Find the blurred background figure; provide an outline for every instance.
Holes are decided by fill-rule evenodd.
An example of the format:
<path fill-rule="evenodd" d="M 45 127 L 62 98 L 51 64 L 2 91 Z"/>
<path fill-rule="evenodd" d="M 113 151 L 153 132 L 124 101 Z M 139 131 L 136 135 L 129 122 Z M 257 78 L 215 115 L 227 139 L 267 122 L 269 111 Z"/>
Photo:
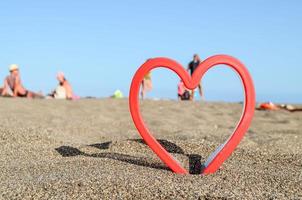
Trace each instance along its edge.
<path fill-rule="evenodd" d="M 145 99 L 146 95 L 146 93 L 151 91 L 153 87 L 152 85 L 151 72 L 148 72 L 145 76 L 141 84 L 142 87 L 141 92 L 141 98 L 144 99 Z"/>
<path fill-rule="evenodd" d="M 43 98 L 43 95 L 29 91 L 23 86 L 21 79 L 20 71 L 19 70 L 19 66 L 15 64 L 11 64 L 9 68 L 10 75 L 7 76 L 4 80 L 4 84 L 3 89 L 1 93 L 2 96 L 18 97 L 35 98 Z"/>
<path fill-rule="evenodd" d="M 124 98 L 123 94 L 120 90 L 116 90 L 112 96 L 110 97 L 116 99 L 120 99 Z"/>
<path fill-rule="evenodd" d="M 187 70 L 190 72 L 191 76 L 192 76 L 194 72 L 197 68 L 201 62 L 200 58 L 198 54 L 194 54 L 193 56 L 193 60 L 189 63 Z M 198 86 L 198 88 L 201 99 L 203 99 L 203 95 L 201 83 L 199 83 Z M 194 98 L 195 90 L 192 90 L 191 93 L 190 99 L 193 100 L 194 100 Z"/>
<path fill-rule="evenodd" d="M 55 90 L 48 96 L 55 98 L 56 99 L 64 99 L 71 100 L 75 99 L 72 88 L 70 84 L 65 77 L 64 73 L 62 72 L 58 72 L 57 75 L 57 79 L 59 83 Z"/>
<path fill-rule="evenodd" d="M 288 104 L 275 104 L 271 102 L 267 102 L 265 103 L 261 103 L 258 107 L 257 105 L 256 110 L 268 110 L 272 111 L 281 110 L 286 110 L 291 112 L 295 112 L 302 111 L 302 108 L 297 108 L 292 105 Z"/>
<path fill-rule="evenodd" d="M 178 100 L 190 100 L 190 93 L 189 91 L 185 86 L 182 80 L 181 79 L 178 85 Z"/>

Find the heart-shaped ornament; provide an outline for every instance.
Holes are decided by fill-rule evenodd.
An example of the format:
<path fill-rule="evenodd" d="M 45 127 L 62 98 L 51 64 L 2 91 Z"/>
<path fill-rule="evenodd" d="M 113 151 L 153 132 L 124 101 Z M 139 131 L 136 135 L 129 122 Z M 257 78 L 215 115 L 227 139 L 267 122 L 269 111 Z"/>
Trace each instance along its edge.
<path fill-rule="evenodd" d="M 201 174 L 208 174 L 216 172 L 227 158 L 230 156 L 240 142 L 250 125 L 254 114 L 255 100 L 255 91 L 252 79 L 247 69 L 240 61 L 233 57 L 225 55 L 217 55 L 209 58 L 202 62 L 194 72 L 191 78 L 189 74 L 179 63 L 167 58 L 157 58 L 151 59 L 146 62 L 138 69 L 133 78 L 131 85 L 129 99 L 130 112 L 134 123 L 138 131 L 146 143 L 169 168 L 176 173 L 181 174 L 188 174 L 187 170 L 182 167 L 160 144 L 152 135 L 142 119 L 139 104 L 139 94 L 141 82 L 146 74 L 153 69 L 161 67 L 170 69 L 176 73 L 181 78 L 188 89 L 195 89 L 203 76 L 209 69 L 217 65 L 223 64 L 229 66 L 238 73 L 242 81 L 245 95 L 245 100 L 242 115 L 237 126 L 234 131 L 224 144 L 220 145 L 209 157 L 204 165 L 204 169 Z"/>

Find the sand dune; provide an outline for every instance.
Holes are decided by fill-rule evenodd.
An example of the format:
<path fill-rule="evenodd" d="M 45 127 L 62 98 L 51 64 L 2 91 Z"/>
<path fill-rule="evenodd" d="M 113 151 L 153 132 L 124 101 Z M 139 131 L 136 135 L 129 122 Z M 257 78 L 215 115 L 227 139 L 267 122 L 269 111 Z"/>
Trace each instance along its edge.
<path fill-rule="evenodd" d="M 71 102 L 67 101 L 6 99 L 0 98 L 0 199 L 161 199 L 218 199 L 222 198 L 249 199 L 302 199 L 302 112 L 290 113 L 285 111 L 271 112 L 256 111 L 254 120 L 248 133 L 231 157 L 224 163 L 223 168 L 216 173 L 208 176 L 194 175 L 200 172 L 203 163 L 209 154 L 231 134 L 241 115 L 242 104 L 163 101 L 144 101 L 141 106 L 144 119 L 158 140 L 190 171 L 193 175 L 177 175 L 171 172 L 152 152 L 139 137 L 130 117 L 127 100 L 82 100 Z"/>

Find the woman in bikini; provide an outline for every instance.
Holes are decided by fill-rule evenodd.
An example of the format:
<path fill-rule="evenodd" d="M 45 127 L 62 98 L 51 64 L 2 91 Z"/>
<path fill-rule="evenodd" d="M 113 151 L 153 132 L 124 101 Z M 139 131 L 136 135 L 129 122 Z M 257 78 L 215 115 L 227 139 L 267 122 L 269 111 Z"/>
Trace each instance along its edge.
<path fill-rule="evenodd" d="M 23 97 L 30 98 L 43 98 L 43 95 L 32 92 L 25 89 L 21 81 L 21 79 L 18 65 L 14 64 L 12 64 L 9 68 L 10 75 L 7 76 L 4 81 L 4 85 L 3 89 L 1 93 L 2 96 Z"/>
<path fill-rule="evenodd" d="M 189 91 L 185 86 L 182 80 L 181 79 L 178 85 L 178 99 L 179 101 L 184 100 L 190 100 L 190 93 Z"/>

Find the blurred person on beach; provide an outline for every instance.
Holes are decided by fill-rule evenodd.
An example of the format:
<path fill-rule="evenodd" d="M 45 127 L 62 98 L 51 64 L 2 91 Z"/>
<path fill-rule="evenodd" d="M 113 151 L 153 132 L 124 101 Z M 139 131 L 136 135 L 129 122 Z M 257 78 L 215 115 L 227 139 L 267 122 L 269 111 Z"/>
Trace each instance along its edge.
<path fill-rule="evenodd" d="M 3 89 L 1 86 L 0 91 L 1 96 L 2 95 Z"/>
<path fill-rule="evenodd" d="M 269 110 L 273 111 L 280 110 L 285 110 L 291 112 L 295 112 L 302 111 L 302 108 L 296 108 L 292 105 L 288 104 L 280 104 L 282 105 L 275 104 L 271 102 L 265 102 L 267 103 L 262 103 L 255 109 L 258 110 Z"/>
<path fill-rule="evenodd" d="M 191 75 L 192 76 L 194 72 L 197 68 L 201 62 L 201 60 L 198 54 L 194 54 L 193 57 L 193 59 L 188 65 L 187 71 L 189 71 Z M 201 98 L 203 98 L 203 93 L 201 83 L 199 83 L 198 86 L 198 90 Z M 193 100 L 194 100 L 195 89 L 194 91 L 194 88 L 191 92 L 191 96 L 190 99 Z"/>
<path fill-rule="evenodd" d="M 182 80 L 181 79 L 178 85 L 178 98 L 179 102 L 181 100 L 190 100 L 190 93 L 189 91 L 185 86 Z"/>
<path fill-rule="evenodd" d="M 51 97 L 57 99 L 64 99 L 71 100 L 75 99 L 72 88 L 70 84 L 65 77 L 64 73 L 62 72 L 58 72 L 56 77 L 59 83 L 55 90 L 49 95 Z"/>
<path fill-rule="evenodd" d="M 2 96 L 14 97 L 39 98 L 43 98 L 43 95 L 41 94 L 35 93 L 28 90 L 24 87 L 21 81 L 21 77 L 19 69 L 19 66 L 15 64 L 11 64 L 9 68 L 10 75 L 7 76 L 4 80 L 4 85 L 3 89 L 1 93 Z"/>
<path fill-rule="evenodd" d="M 152 85 L 151 72 L 148 72 L 144 77 L 144 78 L 141 84 L 142 88 L 141 91 L 141 97 L 143 100 L 146 96 L 146 93 L 152 90 L 153 86 Z"/>
<path fill-rule="evenodd" d="M 109 97 L 115 99 L 120 99 L 124 98 L 124 96 L 122 92 L 118 89 L 119 90 L 116 90 L 112 96 Z"/>

